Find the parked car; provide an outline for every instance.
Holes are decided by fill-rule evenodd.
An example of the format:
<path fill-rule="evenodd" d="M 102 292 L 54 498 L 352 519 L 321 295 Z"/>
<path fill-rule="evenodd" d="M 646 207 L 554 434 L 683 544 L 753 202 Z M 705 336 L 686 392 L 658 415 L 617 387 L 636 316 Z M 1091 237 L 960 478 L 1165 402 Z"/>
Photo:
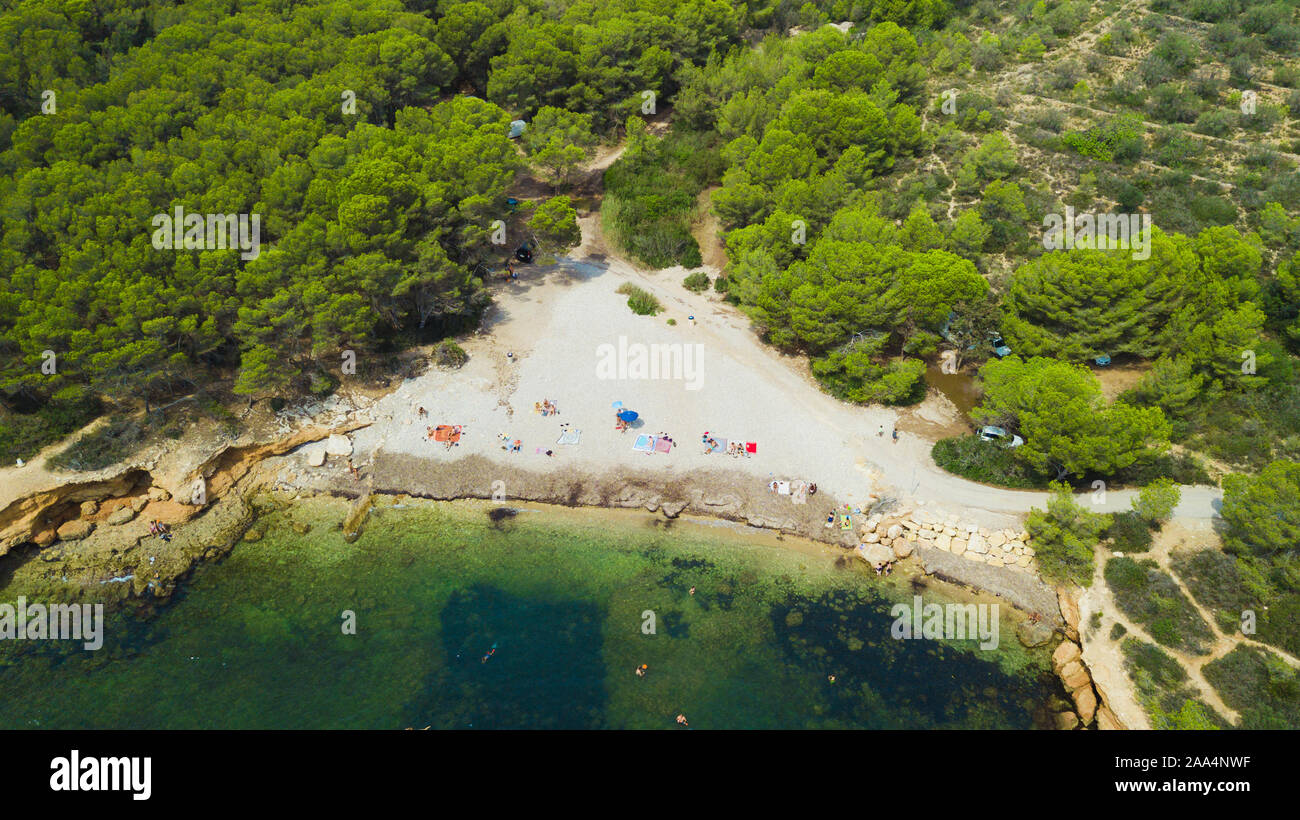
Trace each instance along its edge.
<path fill-rule="evenodd" d="M 1013 448 L 1024 444 L 1024 440 L 1020 436 L 1010 433 L 1003 428 L 994 426 L 986 426 L 981 428 L 978 432 L 979 437 L 984 441 L 995 442 L 1007 448 Z"/>
<path fill-rule="evenodd" d="M 994 332 L 990 334 L 990 344 L 993 349 L 994 354 L 1000 359 L 1009 355 L 1013 352 L 1007 345 L 999 333 Z"/>

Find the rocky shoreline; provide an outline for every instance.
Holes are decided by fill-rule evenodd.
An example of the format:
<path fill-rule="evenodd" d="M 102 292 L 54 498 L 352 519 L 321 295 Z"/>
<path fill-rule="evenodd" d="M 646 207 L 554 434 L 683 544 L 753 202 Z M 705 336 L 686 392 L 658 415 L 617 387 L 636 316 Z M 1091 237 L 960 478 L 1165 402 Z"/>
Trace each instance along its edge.
<path fill-rule="evenodd" d="M 869 563 L 897 561 L 901 569 L 997 596 L 1030 616 L 1016 631 L 1025 646 L 1040 646 L 1065 633 L 1067 639 L 1056 650 L 1054 668 L 1074 701 L 1074 710 L 1057 713 L 1058 728 L 1123 728 L 1095 693 L 1077 647 L 1077 622 L 1071 626 L 1065 597 L 1038 577 L 1026 533 L 1009 529 L 992 531 L 905 505 L 893 498 L 869 499 L 870 508 L 852 508 L 852 528 L 826 527 L 827 514 L 845 507 L 825 492 L 794 504 L 791 496 L 775 494 L 751 475 L 723 469 L 699 471 L 684 476 L 616 471 L 594 474 L 579 471 L 538 473 L 472 455 L 447 463 L 379 449 L 362 479 L 353 473 L 338 440 L 361 423 L 351 422 L 344 428 L 305 427 L 276 442 L 222 448 L 195 468 L 215 494 L 204 508 L 176 502 L 163 487 L 144 486 L 148 473 L 126 469 L 115 479 L 92 485 L 77 483 L 75 493 L 58 500 L 65 510 L 77 497 L 89 495 L 58 526 L 39 529 L 28 545 L 31 557 L 11 556 L 19 565 L 8 573 L 10 580 L 52 599 L 148 604 L 167 600 L 199 564 L 224 558 L 241 540 L 256 540 L 262 533 L 252 526 L 259 514 L 317 493 L 354 499 L 347 522 L 338 524 L 356 538 L 373 494 L 420 497 L 438 500 L 480 499 L 508 506 L 513 500 L 576 507 L 640 508 L 673 519 L 684 514 L 719 519 L 834 545 Z M 175 522 L 175 537 L 167 543 L 149 535 L 146 521 L 164 509 Z M 330 435 L 328 462 L 317 453 Z"/>

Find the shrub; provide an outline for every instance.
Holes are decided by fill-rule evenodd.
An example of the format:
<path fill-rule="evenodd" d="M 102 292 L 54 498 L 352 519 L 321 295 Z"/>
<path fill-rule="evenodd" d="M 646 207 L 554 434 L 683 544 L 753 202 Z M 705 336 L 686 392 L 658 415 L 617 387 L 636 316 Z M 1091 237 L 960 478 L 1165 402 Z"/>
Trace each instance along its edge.
<path fill-rule="evenodd" d="M 1112 541 L 1112 549 L 1118 552 L 1131 553 L 1143 553 L 1149 550 L 1153 542 L 1153 534 L 1146 520 L 1134 512 L 1123 512 L 1114 515 L 1111 525 L 1104 534 Z"/>
<path fill-rule="evenodd" d="M 714 290 L 719 293 L 726 294 L 730 289 L 730 280 L 726 277 L 722 276 L 718 276 L 713 283 Z"/>
<path fill-rule="evenodd" d="M 652 316 L 663 310 L 663 306 L 654 295 L 643 289 L 630 283 L 621 284 L 616 292 L 628 296 L 627 305 L 636 315 L 647 315 Z"/>
<path fill-rule="evenodd" d="M 449 368 L 459 368 L 467 362 L 469 358 L 467 352 L 452 340 L 443 340 L 436 345 L 433 352 L 433 360 L 438 367 Z"/>
<path fill-rule="evenodd" d="M 710 279 L 707 273 L 701 271 L 688 274 L 683 281 L 683 286 L 687 289 L 695 293 L 700 293 L 708 289 L 710 284 Z"/>
<path fill-rule="evenodd" d="M 1038 561 L 1044 575 L 1054 581 L 1071 581 L 1085 587 L 1090 586 L 1093 574 L 1094 550 L 1102 533 L 1110 523 L 1110 516 L 1088 512 L 1073 498 L 1069 486 L 1060 482 L 1052 482 L 1052 493 L 1047 502 L 1046 510 L 1032 509 L 1026 519 L 1025 528 L 1032 537 Z"/>
<path fill-rule="evenodd" d="M 895 359 L 883 364 L 877 364 L 866 351 L 834 351 L 812 361 L 813 376 L 833 395 L 844 400 L 858 403 L 911 404 L 924 399 L 925 387 L 923 376 L 926 365 L 919 359 Z"/>
<path fill-rule="evenodd" d="M 932 448 L 931 455 L 936 464 L 947 471 L 971 480 L 1004 487 L 1028 489 L 1040 489 L 1047 486 L 1047 477 L 1036 472 L 1026 464 L 1015 457 L 1013 451 L 982 440 L 975 434 L 939 440 Z"/>
<path fill-rule="evenodd" d="M 1133 510 L 1143 521 L 1152 526 L 1159 526 L 1169 519 L 1181 498 L 1181 491 L 1168 477 L 1151 482 L 1139 492 L 1139 495 L 1130 502 Z"/>

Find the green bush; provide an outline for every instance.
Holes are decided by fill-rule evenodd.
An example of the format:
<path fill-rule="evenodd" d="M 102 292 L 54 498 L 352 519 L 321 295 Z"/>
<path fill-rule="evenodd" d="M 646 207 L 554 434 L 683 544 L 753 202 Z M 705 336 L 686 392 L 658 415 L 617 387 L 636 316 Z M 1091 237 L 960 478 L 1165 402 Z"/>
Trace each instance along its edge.
<path fill-rule="evenodd" d="M 623 283 L 615 292 L 628 296 L 627 305 L 636 315 L 647 315 L 652 316 L 663 310 L 663 306 L 654 295 L 643 289 L 630 283 Z"/>
<path fill-rule="evenodd" d="M 438 367 L 449 368 L 459 368 L 467 362 L 469 358 L 467 352 L 452 340 L 443 340 L 436 345 L 433 352 L 433 361 Z"/>
<path fill-rule="evenodd" d="M 932 458 L 937 465 L 951 473 L 979 482 L 1005 487 L 1025 489 L 1041 489 L 1046 487 L 1049 479 L 1015 457 L 1012 450 L 981 440 L 976 434 L 945 439 L 936 442 L 931 451 Z"/>
<path fill-rule="evenodd" d="M 605 198 L 602 208 L 602 217 L 617 243 L 638 260 L 653 267 L 668 267 L 676 264 L 689 268 L 699 267 L 702 263 L 699 246 L 690 230 L 699 191 L 720 179 L 723 163 L 712 133 L 673 131 L 664 138 L 642 137 L 638 150 L 629 150 L 605 172 Z"/>
<path fill-rule="evenodd" d="M 701 271 L 688 274 L 683 281 L 683 286 L 687 289 L 695 293 L 701 293 L 709 288 L 710 284 L 710 278 L 706 272 Z"/>
<path fill-rule="evenodd" d="M 1252 647 L 1239 646 L 1231 652 L 1207 665 L 1202 670 L 1207 681 L 1214 686 L 1225 703 L 1241 714 L 1240 727 L 1244 729 L 1300 729 L 1300 675 L 1272 653 L 1266 653 Z"/>
<path fill-rule="evenodd" d="M 730 280 L 724 276 L 718 276 L 713 283 L 714 289 L 716 292 L 724 294 L 728 292 L 730 288 Z"/>
<path fill-rule="evenodd" d="M 1084 587 L 1090 586 L 1093 578 L 1095 548 L 1103 532 L 1110 522 L 1110 516 L 1087 511 L 1074 498 L 1068 485 L 1053 481 L 1045 510 L 1031 509 L 1025 521 L 1025 528 L 1032 538 L 1038 562 L 1044 577 L 1056 582 L 1070 581 Z"/>
<path fill-rule="evenodd" d="M 1112 540 L 1111 550 L 1127 553 L 1143 553 L 1149 550 L 1153 542 L 1153 533 L 1147 522 L 1134 512 L 1127 511 L 1113 515 L 1111 526 L 1106 530 L 1106 536 Z"/>
<path fill-rule="evenodd" d="M 911 404 L 923 400 L 925 392 L 925 363 L 918 359 L 893 359 L 881 365 L 873 361 L 870 352 L 863 350 L 836 351 L 812 360 L 812 374 L 826 390 L 838 398 L 855 403 L 881 403 L 894 405 Z"/>

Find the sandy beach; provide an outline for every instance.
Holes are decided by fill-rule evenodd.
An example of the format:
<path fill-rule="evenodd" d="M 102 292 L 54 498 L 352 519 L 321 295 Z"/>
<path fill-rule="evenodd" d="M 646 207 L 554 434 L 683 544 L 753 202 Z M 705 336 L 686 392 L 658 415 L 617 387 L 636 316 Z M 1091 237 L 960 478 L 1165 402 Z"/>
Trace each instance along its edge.
<path fill-rule="evenodd" d="M 379 463 L 397 454 L 427 460 L 430 471 L 475 455 L 506 467 L 539 473 L 584 474 L 629 471 L 679 479 L 707 470 L 724 470 L 733 478 L 717 491 L 764 492 L 772 480 L 806 480 L 845 504 L 866 505 L 875 497 L 945 517 L 955 515 L 991 528 L 1019 526 L 1025 512 L 1042 503 L 1046 494 L 989 487 L 948 474 L 931 462 L 931 440 L 906 432 L 890 438 L 902 412 L 891 408 L 852 406 L 823 393 L 812 379 L 804 359 L 782 355 L 759 341 L 745 317 L 712 293 L 694 294 L 681 287 L 682 268 L 644 273 L 587 245 L 554 266 L 524 266 L 519 281 L 497 286 L 495 301 L 480 331 L 462 343 L 471 360 L 460 370 L 433 369 L 401 386 L 369 410 L 375 423 L 354 435 L 356 464 Z M 677 378 L 638 378 L 634 365 L 615 372 L 607 366 L 611 351 L 635 351 L 637 346 L 681 356 L 688 365 Z M 636 316 L 616 289 L 628 281 L 653 292 L 667 309 L 656 317 Z M 1185 487 L 1178 517 L 1212 518 L 1219 490 Z M 701 437 L 707 431 L 711 436 L 756 443 L 756 452 L 743 457 L 704 453 Z M 646 454 L 632 449 L 640 434 L 666 433 L 676 443 L 669 453 Z M 428 426 L 462 425 L 460 444 L 450 448 L 427 439 Z M 615 429 L 614 402 L 640 414 L 636 427 L 624 433 Z M 1127 509 L 1133 491 L 1112 491 L 1095 510 L 1113 512 Z M 582 432 L 579 445 L 560 445 L 562 424 Z M 550 399 L 559 411 L 547 417 L 534 411 L 535 403 Z M 522 442 L 516 454 L 502 449 L 500 435 Z"/>

